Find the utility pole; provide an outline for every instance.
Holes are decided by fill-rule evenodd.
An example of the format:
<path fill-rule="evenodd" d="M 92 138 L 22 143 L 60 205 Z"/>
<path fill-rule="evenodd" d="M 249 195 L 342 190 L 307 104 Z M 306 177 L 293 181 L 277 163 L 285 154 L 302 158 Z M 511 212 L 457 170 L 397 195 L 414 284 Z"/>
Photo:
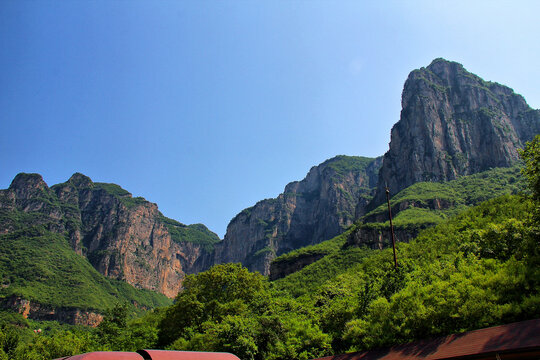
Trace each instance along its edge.
<path fill-rule="evenodd" d="M 388 208 L 390 225 L 391 231 L 392 243 L 393 247 L 393 251 L 395 270 L 398 266 L 397 261 L 396 251 L 395 240 L 394 230 L 392 220 L 391 210 L 389 198 L 390 191 L 386 183 L 385 186 L 386 193 Z"/>

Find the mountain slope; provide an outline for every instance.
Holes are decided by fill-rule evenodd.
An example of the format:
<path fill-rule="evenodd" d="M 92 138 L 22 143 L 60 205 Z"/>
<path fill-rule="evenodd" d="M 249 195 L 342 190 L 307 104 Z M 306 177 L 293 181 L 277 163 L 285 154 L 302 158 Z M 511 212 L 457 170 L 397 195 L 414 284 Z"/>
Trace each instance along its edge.
<path fill-rule="evenodd" d="M 0 232 L 6 234 L 33 226 L 43 226 L 47 231 L 66 237 L 73 251 L 85 257 L 101 274 L 114 279 L 123 280 L 136 287 L 158 291 L 170 297 L 175 296 L 181 286 L 181 281 L 199 256 L 220 239 L 202 225 L 187 226 L 163 216 L 158 210 L 157 205 L 140 198 L 133 198 L 130 193 L 115 184 L 93 183 L 89 177 L 76 173 L 65 183 L 49 187 L 38 174 L 17 174 L 8 190 L 0 190 Z"/>
<path fill-rule="evenodd" d="M 21 313 L 26 317 L 44 320 L 55 320 L 75 324 L 96 325 L 101 321 L 103 312 L 110 309 L 118 302 L 127 302 L 139 308 L 147 309 L 170 304 L 170 300 L 163 295 L 153 292 L 135 288 L 124 282 L 106 278 L 92 267 L 85 258 L 75 253 L 64 236 L 46 230 L 45 225 L 35 225 L 11 232 L 0 236 L 0 277 L 2 281 L 0 292 L 0 303 L 3 308 L 8 308 Z"/>
<path fill-rule="evenodd" d="M 240 262 L 250 270 L 268 274 L 270 262 L 275 256 L 291 250 L 330 239 L 340 233 L 354 222 L 355 212 L 363 212 L 363 206 L 358 204 L 361 198 L 361 204 L 368 204 L 375 182 L 380 160 L 360 157 L 337 156 L 311 169 L 303 181 L 289 183 L 282 194 L 276 198 L 264 200 L 238 214 L 229 224 L 223 242 L 216 245 L 213 263 Z"/>
<path fill-rule="evenodd" d="M 398 268 L 394 269 L 391 248 L 381 251 L 351 247 L 340 247 L 316 262 L 295 273 L 274 282 L 274 289 L 295 296 L 303 305 L 303 311 L 313 310 L 317 315 L 323 331 L 331 334 L 334 339 L 332 346 L 338 353 L 398 344 L 421 339 L 539 317 L 540 302 L 537 241 L 531 214 L 535 204 L 529 199 L 518 195 L 507 195 L 485 202 L 420 233 L 410 244 L 401 243 L 398 247 Z M 334 242 L 344 241 L 337 238 Z"/>
<path fill-rule="evenodd" d="M 443 183 L 422 182 L 412 185 L 393 196 L 390 202 L 392 211 L 395 236 L 397 242 L 407 242 L 416 237 L 421 230 L 438 224 L 472 206 L 479 204 L 484 201 L 507 194 L 515 194 L 524 190 L 526 186 L 520 172 L 521 166 L 515 166 L 510 168 L 498 168 Z M 391 239 L 387 205 L 383 204 L 364 216 L 345 232 L 333 239 L 319 244 L 302 248 L 280 256 L 271 263 L 270 279 L 275 280 L 295 272 L 342 248 L 351 246 L 381 249 L 391 245 Z M 347 261 L 347 256 L 342 259 L 332 261 Z"/>

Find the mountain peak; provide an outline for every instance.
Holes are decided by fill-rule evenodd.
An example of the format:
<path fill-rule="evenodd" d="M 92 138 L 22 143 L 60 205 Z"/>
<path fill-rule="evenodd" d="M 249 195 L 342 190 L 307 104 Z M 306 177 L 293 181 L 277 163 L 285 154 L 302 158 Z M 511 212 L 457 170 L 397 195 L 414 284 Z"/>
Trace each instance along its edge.
<path fill-rule="evenodd" d="M 440 57 L 433 60 L 426 68 L 432 71 L 435 69 L 443 67 L 452 67 L 464 69 L 463 65 L 457 62 L 448 60 Z"/>
<path fill-rule="evenodd" d="M 93 181 L 87 176 L 81 173 L 77 172 L 72 175 L 68 181 L 68 183 L 72 184 L 74 186 L 79 189 L 84 188 L 92 188 L 94 185 Z"/>
<path fill-rule="evenodd" d="M 459 176 L 477 173 L 493 167 L 508 167 L 519 159 L 518 149 L 540 131 L 540 112 L 531 110 L 523 98 L 508 87 L 492 82 L 485 81 L 478 76 L 467 71 L 461 64 L 438 58 L 427 67 L 412 71 L 404 86 L 400 121 L 393 126 L 391 133 L 390 149 L 385 155 L 379 175 L 379 181 L 375 198 L 369 207 L 375 206 L 384 201 L 384 184 L 388 183 L 393 194 L 417 182 L 426 181 L 442 182 L 455 179 Z"/>
<path fill-rule="evenodd" d="M 9 189 L 17 191 L 18 190 L 41 190 L 49 188 L 40 174 L 34 173 L 18 173 L 10 185 Z"/>

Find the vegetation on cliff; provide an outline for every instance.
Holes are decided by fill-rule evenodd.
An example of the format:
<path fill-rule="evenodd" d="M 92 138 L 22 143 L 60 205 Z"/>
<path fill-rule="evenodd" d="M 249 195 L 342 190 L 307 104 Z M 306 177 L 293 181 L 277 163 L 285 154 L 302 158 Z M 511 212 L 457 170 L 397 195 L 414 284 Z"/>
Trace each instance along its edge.
<path fill-rule="evenodd" d="M 161 215 L 160 219 L 166 227 L 172 239 L 177 243 L 188 242 L 203 245 L 206 250 L 210 252 L 215 244 L 220 241 L 219 236 L 211 231 L 203 224 L 197 224 L 185 225 L 173 219 L 168 218 Z"/>
<path fill-rule="evenodd" d="M 50 306 L 103 310 L 110 307 L 117 292 L 124 292 L 122 299 L 132 301 L 145 308 L 168 303 L 150 293 L 141 297 L 144 292 L 135 293 L 133 287 L 160 291 L 170 297 L 174 297 L 180 288 L 184 273 L 189 271 L 196 254 L 209 250 L 220 239 L 202 224 L 186 225 L 163 216 L 157 206 L 140 197 L 132 197 L 131 193 L 116 184 L 95 183 L 88 177 L 79 173 L 74 174 L 67 182 L 57 184 L 49 188 L 40 175 L 22 173 L 17 175 L 8 189 L 0 191 L 0 232 L 3 245 L 0 251 L 3 278 L 10 277 L 17 281 L 3 280 L 7 283 L 0 291 L 0 296 L 5 299 L 12 296 Z M 71 294 L 67 283 L 80 286 Z M 21 283 L 24 279 L 35 282 L 34 287 Z M 91 286 L 106 286 L 98 292 Z M 110 279 L 99 278 L 98 272 Z M 88 297 L 76 295 L 83 294 L 88 290 Z"/>
<path fill-rule="evenodd" d="M 123 301 L 135 304 L 143 308 L 152 308 L 169 304 L 170 300 L 161 294 L 141 289 L 137 289 L 124 282 L 106 278 L 93 268 L 85 258 L 75 253 L 70 247 L 65 237 L 49 231 L 43 226 L 32 226 L 0 236 L 0 276 L 2 283 L 0 290 L 0 299 L 6 300 L 12 297 L 28 300 L 33 303 L 53 308 L 64 307 L 91 310 L 102 312 L 110 308 L 118 301 Z"/>
<path fill-rule="evenodd" d="M 390 201 L 393 217 L 393 222 L 396 232 L 410 233 L 412 238 L 421 230 L 435 225 L 483 201 L 507 194 L 516 194 L 526 189 L 526 182 L 520 174 L 523 165 L 517 165 L 510 168 L 496 168 L 477 174 L 461 177 L 455 180 L 443 183 L 421 182 L 415 184 L 393 196 Z M 361 246 L 378 247 L 368 239 L 363 239 L 351 240 L 359 232 L 364 230 L 383 235 L 383 244 L 389 244 L 390 226 L 388 219 L 388 210 L 386 205 L 381 205 L 364 216 L 346 231 L 334 238 L 315 245 L 307 246 L 282 255 L 273 260 L 271 268 L 277 271 L 291 263 L 295 263 L 299 259 L 310 257 L 316 260 L 329 254 L 339 262 L 348 256 L 344 248 L 351 243 Z M 297 284 L 291 286 L 291 291 L 304 293 L 309 286 L 300 279 Z M 321 282 L 333 273 L 321 271 Z M 297 274 L 290 277 L 302 279 L 303 274 Z"/>

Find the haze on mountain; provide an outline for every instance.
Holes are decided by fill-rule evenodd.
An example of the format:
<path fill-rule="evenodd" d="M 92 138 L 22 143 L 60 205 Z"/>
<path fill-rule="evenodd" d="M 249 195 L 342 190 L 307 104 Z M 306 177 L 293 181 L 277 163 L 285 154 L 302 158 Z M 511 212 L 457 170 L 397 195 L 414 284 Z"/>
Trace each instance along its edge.
<path fill-rule="evenodd" d="M 0 3 L 0 83 L 0 189 L 7 189 L 17 173 L 40 173 L 49 185 L 66 182 L 76 171 L 85 174 L 95 182 L 114 183 L 159 205 L 162 214 L 187 224 L 202 223 L 223 238 L 228 221 L 261 199 L 276 197 L 290 181 L 303 179 L 311 167 L 340 154 L 378 157 L 387 151 L 391 126 L 398 121 L 401 108 L 400 97 L 408 73 L 441 57 L 461 63 L 470 71 L 487 80 L 495 80 L 524 95 L 532 108 L 540 108 L 540 71 L 537 65 L 540 49 L 536 36 L 540 31 L 536 16 L 540 9 L 535 1 L 375 2 L 183 2 L 61 2 L 8 0 Z"/>

